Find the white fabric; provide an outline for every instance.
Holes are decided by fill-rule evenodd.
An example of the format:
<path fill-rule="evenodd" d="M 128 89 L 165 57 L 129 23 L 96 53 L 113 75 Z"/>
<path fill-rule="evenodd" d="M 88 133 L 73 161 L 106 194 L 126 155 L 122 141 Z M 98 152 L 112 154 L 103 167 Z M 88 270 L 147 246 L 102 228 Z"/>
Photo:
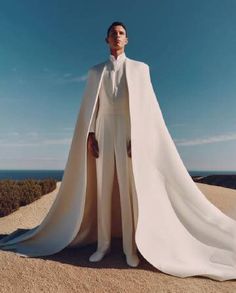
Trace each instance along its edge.
<path fill-rule="evenodd" d="M 149 68 L 145 63 L 136 61 L 126 57 L 125 66 L 129 96 L 131 131 L 132 161 L 134 184 L 133 188 L 137 196 L 135 241 L 140 252 L 146 260 L 161 271 L 175 276 L 184 277 L 199 275 L 222 281 L 236 278 L 236 221 L 224 214 L 206 199 L 188 173 L 180 157 L 166 126 L 150 80 Z M 95 110 L 102 78 L 104 72 L 105 62 L 93 67 L 89 72 L 89 77 L 76 123 L 74 134 L 64 174 L 59 192 L 48 214 L 39 226 L 27 231 L 19 230 L 11 234 L 0 242 L 2 249 L 11 250 L 15 249 L 17 254 L 24 256 L 36 256 L 53 254 L 68 246 L 77 247 L 96 241 L 94 230 L 96 226 L 96 191 L 94 187 L 96 180 L 95 163 L 87 151 L 87 140 L 90 124 Z"/>
<path fill-rule="evenodd" d="M 130 185 L 130 176 L 129 172 L 131 161 L 127 154 L 127 149 L 126 134 L 128 131 L 125 121 L 126 119 L 125 115 L 119 114 L 105 114 L 99 113 L 96 130 L 96 136 L 98 140 L 99 150 L 99 156 L 96 160 L 97 180 L 98 187 L 97 189 L 98 211 L 98 251 L 105 251 L 110 246 L 111 234 L 111 217 L 113 217 L 111 210 L 112 202 L 112 191 L 115 166 L 117 169 L 117 174 L 120 191 L 121 210 L 123 250 L 126 255 L 131 255 L 136 253 L 134 238 L 133 215 L 132 201 Z"/>
<path fill-rule="evenodd" d="M 109 56 L 110 63 L 108 63 L 106 67 L 107 69 L 104 74 L 106 78 L 106 73 L 108 73 L 106 80 L 108 84 L 108 90 L 109 88 L 110 79 L 112 82 L 112 94 L 116 99 L 116 96 L 118 88 L 119 83 L 123 74 L 124 69 L 123 71 L 124 66 L 123 66 L 125 59 L 126 56 L 124 52 L 123 53 L 117 56 L 117 59 L 112 55 Z"/>
<path fill-rule="evenodd" d="M 118 97 L 117 98 L 118 87 L 121 81 L 121 79 L 124 73 L 124 63 L 126 56 L 125 52 L 123 52 L 123 53 L 117 56 L 117 59 L 112 55 L 109 56 L 109 60 L 106 63 L 103 76 L 103 88 L 105 89 L 105 93 L 113 99 L 117 99 Z M 95 132 L 95 122 L 99 108 L 99 104 L 98 102 L 97 107 L 95 113 L 96 113 L 93 117 L 90 127 L 90 132 Z"/>
<path fill-rule="evenodd" d="M 98 141 L 99 151 L 99 156 L 96 160 L 97 182 L 98 218 L 98 245 L 97 249 L 100 251 L 106 251 L 110 245 L 111 237 L 111 221 L 112 193 L 113 181 L 115 173 L 115 166 L 117 169 L 118 183 L 120 191 L 122 229 L 123 250 L 126 255 L 132 255 L 136 253 L 134 234 L 133 212 L 131 191 L 130 184 L 130 176 L 129 172 L 132 167 L 127 152 L 127 148 L 130 137 L 130 127 L 128 93 L 125 74 L 123 69 L 124 59 L 119 58 L 117 62 L 120 62 L 116 69 L 117 76 L 116 83 L 116 91 L 110 87 L 111 81 L 109 74 L 110 70 L 105 70 L 102 81 L 98 97 L 99 101 L 99 108 L 95 125 L 95 136 Z"/>

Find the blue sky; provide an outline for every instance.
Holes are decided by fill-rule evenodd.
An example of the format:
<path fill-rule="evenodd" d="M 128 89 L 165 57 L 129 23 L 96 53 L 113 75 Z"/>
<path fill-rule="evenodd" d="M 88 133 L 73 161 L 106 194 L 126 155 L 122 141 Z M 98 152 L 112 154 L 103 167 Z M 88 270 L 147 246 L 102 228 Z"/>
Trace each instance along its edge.
<path fill-rule="evenodd" d="M 236 57 L 236 0 L 230 0 L 194 0 L 116 1 L 79 1 L 13 0 L 0 2 L 0 164 L 0 169 L 64 169 L 68 155 L 76 119 L 86 81 L 87 71 L 91 66 L 107 59 L 109 54 L 108 47 L 104 40 L 108 26 L 114 21 L 122 21 L 127 25 L 129 42 L 126 48 L 126 55 L 130 58 L 149 63 L 152 81 L 167 127 L 188 170 L 236 170 Z"/>

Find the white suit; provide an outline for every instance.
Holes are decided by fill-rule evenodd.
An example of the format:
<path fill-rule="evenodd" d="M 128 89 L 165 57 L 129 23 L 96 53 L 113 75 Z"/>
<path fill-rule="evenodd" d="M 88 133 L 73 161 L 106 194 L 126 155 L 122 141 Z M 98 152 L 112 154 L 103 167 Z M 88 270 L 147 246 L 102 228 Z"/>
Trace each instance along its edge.
<path fill-rule="evenodd" d="M 222 212 L 210 202 L 198 188 L 186 169 L 167 128 L 157 99 L 152 86 L 148 64 L 125 57 L 125 67 L 129 101 L 131 134 L 132 166 L 134 182 L 133 190 L 136 194 L 137 202 L 134 206 L 135 214 L 135 240 L 137 247 L 144 258 L 155 267 L 163 272 L 180 277 L 199 275 L 218 280 L 236 279 L 236 221 Z M 66 247 L 80 247 L 87 244 L 96 242 L 97 219 L 96 214 L 97 208 L 96 201 L 97 195 L 96 188 L 96 161 L 87 151 L 87 140 L 90 126 L 96 105 L 106 62 L 101 62 L 90 69 L 87 83 L 78 115 L 69 154 L 60 188 L 57 196 L 47 215 L 39 225 L 32 229 L 19 229 L 0 240 L 0 249 L 15 250 L 18 255 L 29 257 L 55 254 Z M 112 231 L 112 235 L 119 236 L 118 226 L 114 225 Z"/>
<path fill-rule="evenodd" d="M 99 93 L 97 105 L 90 128 L 90 132 L 94 132 L 98 141 L 99 151 L 99 156 L 96 160 L 97 182 L 98 218 L 98 251 L 105 251 L 110 247 L 111 235 L 111 217 L 112 195 L 113 183 L 115 172 L 115 167 L 117 167 L 117 172 L 120 195 L 123 242 L 123 249 L 125 254 L 129 255 L 136 254 L 136 247 L 134 237 L 134 224 L 132 200 L 130 182 L 131 178 L 129 172 L 131 163 L 127 153 L 127 148 L 130 137 L 130 125 L 128 92 L 124 69 L 125 69 L 124 63 L 126 56 L 124 52 L 116 59 L 111 54 L 106 66 Z"/>

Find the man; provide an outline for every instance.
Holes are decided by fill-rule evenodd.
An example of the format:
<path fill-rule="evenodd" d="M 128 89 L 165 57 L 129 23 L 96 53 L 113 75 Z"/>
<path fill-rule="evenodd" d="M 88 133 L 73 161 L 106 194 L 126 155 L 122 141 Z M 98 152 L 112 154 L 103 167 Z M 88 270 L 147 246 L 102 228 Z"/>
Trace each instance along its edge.
<path fill-rule="evenodd" d="M 124 64 L 126 85 L 128 90 L 129 110 L 129 122 L 121 118 L 117 124 L 118 117 L 110 117 L 109 122 L 113 121 L 114 125 L 103 123 L 104 113 L 99 107 L 107 99 L 101 99 L 100 93 L 104 88 L 102 82 L 106 81 L 107 67 L 107 60 L 90 68 L 86 85 L 76 123 L 68 158 L 59 191 L 48 213 L 39 225 L 31 229 L 18 229 L 0 240 L 1 249 L 13 251 L 20 256 L 28 257 L 52 255 L 67 247 L 76 248 L 98 241 L 97 232 L 98 225 L 97 208 L 97 196 L 109 195 L 109 187 L 105 193 L 97 192 L 97 186 L 102 186 L 101 182 L 111 182 L 112 180 L 102 181 L 101 173 L 96 178 L 97 170 L 102 170 L 103 162 L 102 157 L 113 152 L 124 138 L 123 133 L 127 134 L 127 141 L 131 140 L 131 156 L 128 156 L 130 174 L 131 195 L 132 195 L 135 242 L 139 251 L 146 260 L 156 268 L 162 272 L 183 278 L 198 275 L 221 281 L 232 279 L 236 279 L 236 221 L 220 211 L 217 207 L 212 204 L 198 188 L 186 169 L 167 128 L 151 82 L 149 66 L 143 62 L 131 59 L 126 56 Z M 112 227 L 111 236 L 121 236 L 119 221 Z M 122 161 L 117 159 L 126 152 L 124 146 L 116 152 L 117 163 Z M 95 254 L 94 260 L 102 259 L 104 250 L 101 255 Z M 104 139 L 113 139 L 113 143 L 103 144 Z M 109 131 L 113 131 L 110 137 L 104 131 L 106 125 Z M 126 228 L 123 236 L 130 237 L 131 233 Z M 114 185 L 114 194 L 118 194 L 118 187 Z M 103 231 L 110 231 L 105 227 L 99 235 L 106 235 Z M 113 220 L 120 220 L 119 211 Z M 116 142 L 115 138 L 118 133 L 122 134 Z M 117 93 L 119 97 L 120 90 L 125 87 L 118 87 Z M 121 192 L 124 196 L 124 201 L 130 197 Z M 120 182 L 127 182 L 125 175 Z M 114 81 L 112 93 L 116 93 Z M 121 104 L 126 106 L 121 110 L 127 110 L 127 103 Z M 117 166 L 117 171 L 123 170 L 121 166 Z M 107 238 L 99 243 L 106 244 Z M 118 203 L 113 211 L 117 213 Z M 117 201 L 118 195 L 111 198 Z M 108 152 L 103 146 L 109 146 Z M 122 126 L 121 121 L 128 122 Z M 109 168 L 114 164 L 110 162 Z M 94 134 L 89 134 L 94 129 Z M 123 246 L 128 248 L 132 245 Z"/>
<path fill-rule="evenodd" d="M 132 204 L 129 185 L 129 165 L 130 163 L 128 157 L 131 157 L 130 122 L 129 112 L 128 93 L 124 69 L 125 55 L 124 50 L 125 46 L 128 42 L 127 31 L 123 23 L 114 21 L 108 29 L 106 40 L 109 46 L 111 54 L 104 73 L 99 95 L 96 111 L 90 129 L 88 141 L 88 148 L 92 155 L 96 158 L 97 180 L 98 218 L 98 244 L 97 251 L 90 257 L 89 261 L 100 261 L 107 252 L 110 251 L 111 229 L 111 200 L 113 183 L 115 171 L 115 165 L 117 165 L 117 172 L 119 184 L 122 218 L 123 248 L 128 265 L 133 266 L 138 266 L 139 260 L 136 251 L 134 236 L 134 231 L 132 209 Z M 95 116 L 99 122 L 96 129 Z M 99 141 L 96 140 L 96 135 Z M 97 130 L 95 135 L 95 129 Z"/>

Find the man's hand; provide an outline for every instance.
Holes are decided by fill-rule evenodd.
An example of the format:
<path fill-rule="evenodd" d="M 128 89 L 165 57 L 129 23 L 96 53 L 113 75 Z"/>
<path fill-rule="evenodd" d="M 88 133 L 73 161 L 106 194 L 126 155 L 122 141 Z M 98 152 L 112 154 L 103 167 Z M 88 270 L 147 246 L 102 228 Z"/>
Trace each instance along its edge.
<path fill-rule="evenodd" d="M 88 141 L 87 146 L 90 153 L 96 158 L 100 157 L 99 156 L 99 150 L 98 143 L 95 137 L 95 133 L 94 132 L 90 132 L 88 137 Z"/>
<path fill-rule="evenodd" d="M 131 140 L 129 140 L 127 146 L 127 152 L 129 157 L 131 157 Z"/>

